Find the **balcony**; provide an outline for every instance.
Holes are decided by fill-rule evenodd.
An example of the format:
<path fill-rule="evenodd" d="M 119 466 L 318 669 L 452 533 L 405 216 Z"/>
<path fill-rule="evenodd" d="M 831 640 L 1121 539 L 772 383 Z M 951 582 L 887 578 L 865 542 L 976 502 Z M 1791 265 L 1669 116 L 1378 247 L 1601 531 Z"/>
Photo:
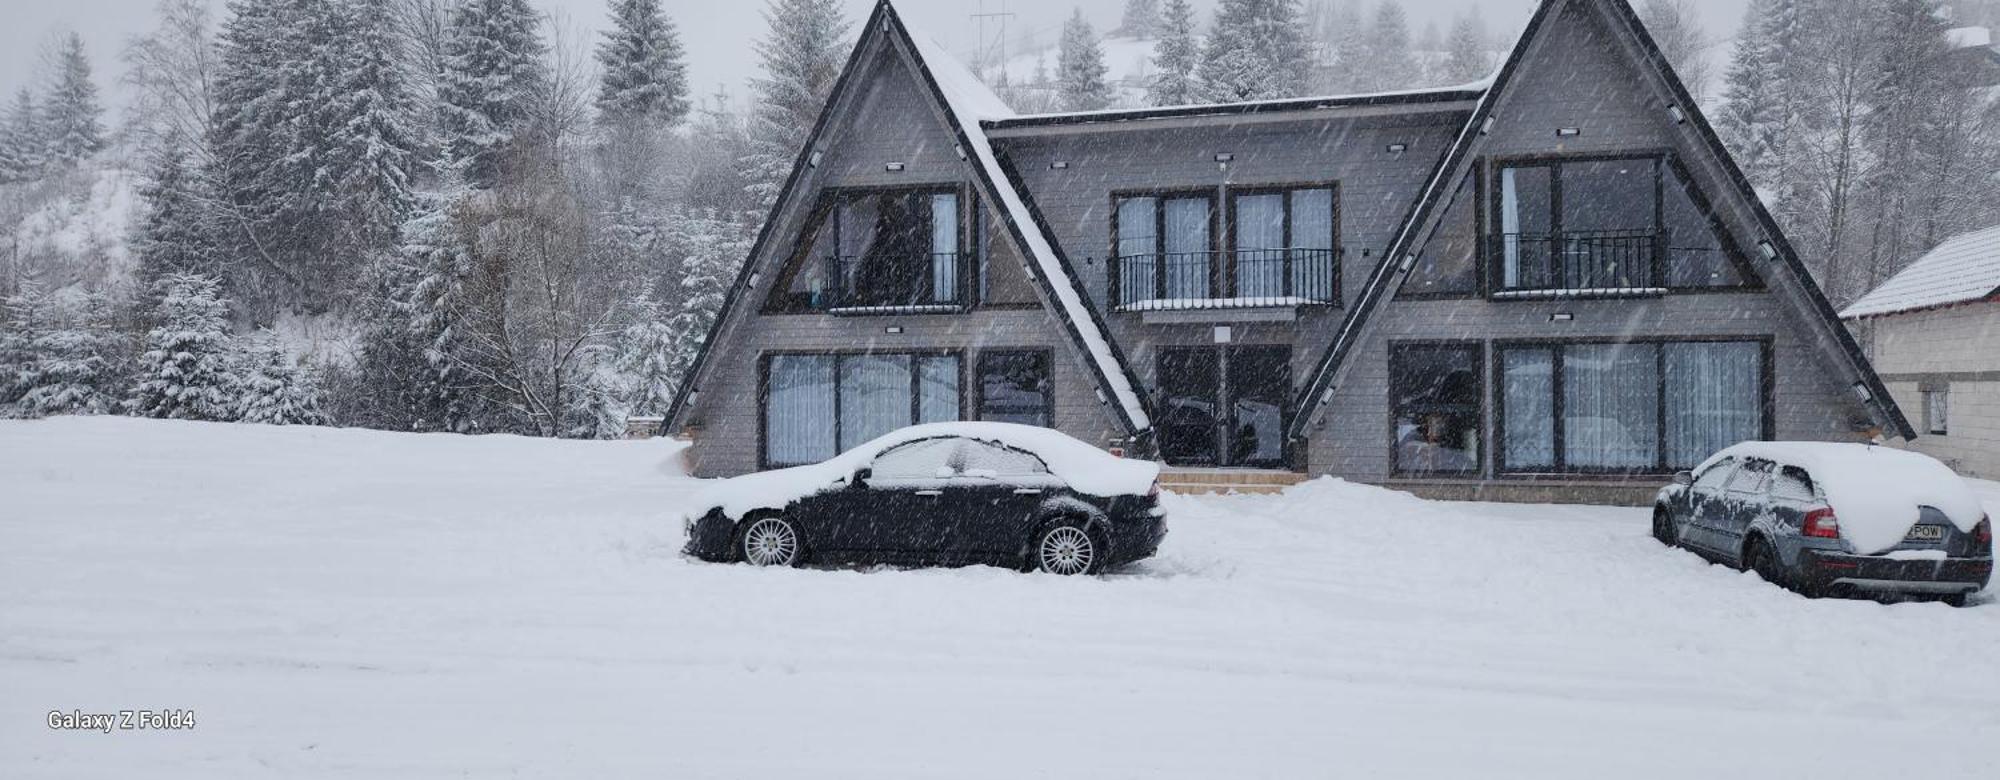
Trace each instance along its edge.
<path fill-rule="evenodd" d="M 1662 281 L 1661 260 L 1665 255 L 1664 234 L 1656 229 L 1544 234 L 1501 234 L 1493 237 L 1494 298 L 1637 297 L 1666 294 Z"/>
<path fill-rule="evenodd" d="M 1334 249 L 1284 248 L 1278 249 L 1147 254 L 1118 257 L 1114 262 L 1111 284 L 1117 312 L 1150 312 L 1293 307 L 1337 304 L 1336 268 L 1340 252 Z"/>
<path fill-rule="evenodd" d="M 825 284 L 815 294 L 812 307 L 838 315 L 954 313 L 966 309 L 966 300 L 961 269 L 964 256 L 958 253 L 932 253 L 903 256 L 874 255 L 856 256 L 829 256 L 824 259 Z"/>

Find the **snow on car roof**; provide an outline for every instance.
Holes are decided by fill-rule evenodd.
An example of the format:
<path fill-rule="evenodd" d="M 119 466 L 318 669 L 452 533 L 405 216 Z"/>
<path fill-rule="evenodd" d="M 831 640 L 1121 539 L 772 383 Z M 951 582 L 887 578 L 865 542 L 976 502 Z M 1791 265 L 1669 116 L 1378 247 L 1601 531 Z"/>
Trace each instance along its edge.
<path fill-rule="evenodd" d="M 2000 225 L 1959 235 L 1948 240 L 1848 307 L 1840 316 L 1849 319 L 1923 309 L 1982 299 L 2000 294 Z"/>
<path fill-rule="evenodd" d="M 1920 506 L 1930 506 L 1945 514 L 1961 531 L 1970 531 L 1985 515 L 1979 498 L 1962 478 L 1936 459 L 1914 452 L 1867 444 L 1822 442 L 1746 442 L 1722 450 L 1700 465 L 1699 471 L 1729 457 L 1759 458 L 1804 469 L 1821 490 L 1838 519 L 1841 533 L 1860 553 L 1871 554 L 1897 546 L 1920 517 Z"/>
<path fill-rule="evenodd" d="M 716 481 L 691 501 L 690 516 L 697 517 L 719 507 L 729 518 L 739 518 L 750 511 L 781 506 L 824 490 L 870 465 L 881 452 L 896 445 L 926 439 L 951 436 L 996 443 L 1026 451 L 1040 457 L 1054 475 L 1080 493 L 1103 496 L 1145 493 L 1157 478 L 1161 466 L 1155 462 L 1120 458 L 1053 429 L 1008 423 L 986 422 L 942 422 L 905 427 L 855 447 L 820 463 L 755 473 Z"/>

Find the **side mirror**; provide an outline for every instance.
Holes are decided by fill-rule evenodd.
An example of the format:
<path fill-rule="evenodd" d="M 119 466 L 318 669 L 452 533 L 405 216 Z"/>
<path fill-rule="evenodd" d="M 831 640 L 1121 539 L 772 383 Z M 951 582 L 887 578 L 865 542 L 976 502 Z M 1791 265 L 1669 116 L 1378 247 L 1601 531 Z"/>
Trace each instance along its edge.
<path fill-rule="evenodd" d="M 1675 472 L 1672 479 L 1675 485 L 1688 486 L 1693 483 L 1693 476 L 1691 471 L 1684 471 Z"/>
<path fill-rule="evenodd" d="M 848 487 L 853 488 L 863 488 L 867 487 L 867 482 L 872 476 L 872 468 L 860 468 L 848 482 Z"/>

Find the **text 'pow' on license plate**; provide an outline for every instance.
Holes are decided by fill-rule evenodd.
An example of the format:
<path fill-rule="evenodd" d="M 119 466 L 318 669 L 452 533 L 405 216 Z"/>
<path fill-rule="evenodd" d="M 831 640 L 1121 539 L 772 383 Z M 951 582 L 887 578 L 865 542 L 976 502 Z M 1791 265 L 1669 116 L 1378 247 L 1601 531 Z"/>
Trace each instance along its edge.
<path fill-rule="evenodd" d="M 1906 541 L 1941 541 L 1944 537 L 1944 529 L 1943 525 L 1927 524 L 1920 524 L 1912 527 L 1906 535 Z"/>

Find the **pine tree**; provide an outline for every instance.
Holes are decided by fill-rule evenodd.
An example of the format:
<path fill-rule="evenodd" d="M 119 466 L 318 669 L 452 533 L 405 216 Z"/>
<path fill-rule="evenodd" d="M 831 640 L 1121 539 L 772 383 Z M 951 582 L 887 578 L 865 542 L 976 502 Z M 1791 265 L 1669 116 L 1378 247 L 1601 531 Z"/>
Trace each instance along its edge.
<path fill-rule="evenodd" d="M 1103 53 L 1094 29 L 1077 8 L 1065 24 L 1058 57 L 1058 86 L 1060 103 L 1064 111 L 1092 111 L 1108 107 L 1112 101 L 1111 91 L 1105 80 L 1108 69 L 1103 60 Z"/>
<path fill-rule="evenodd" d="M 525 0 L 467 0 L 452 10 L 440 87 L 446 142 L 455 164 L 464 168 L 468 181 L 477 187 L 491 187 L 497 180 L 502 158 L 529 120 L 530 100 L 549 78 L 543 58 L 546 48 L 538 33 L 539 16 Z"/>
<path fill-rule="evenodd" d="M 1764 191 L 1771 191 L 1776 179 L 1774 147 L 1779 141 L 1773 130 L 1783 121 L 1778 117 L 1782 107 L 1775 94 L 1778 86 L 1771 66 L 1775 58 L 1768 35 L 1774 0 L 1751 0 L 1734 47 L 1726 75 L 1724 101 L 1716 119 L 1717 130 L 1754 184 Z"/>
<path fill-rule="evenodd" d="M 319 142 L 307 147 L 315 162 L 313 189 L 321 195 L 313 200 L 334 225 L 337 249 L 320 251 L 340 255 L 348 266 L 341 270 L 350 275 L 361 254 L 389 245 L 409 203 L 412 160 L 417 142 L 409 126 L 410 101 L 398 63 L 398 51 L 389 0 L 344 0 L 324 5 L 326 36 L 315 59 L 325 86 L 316 92 L 313 102 Z"/>
<path fill-rule="evenodd" d="M 849 23 L 842 13 L 840 0 L 772 0 L 763 14 L 771 29 L 756 45 L 764 75 L 752 80 L 758 96 L 751 120 L 752 152 L 744 158 L 752 182 L 749 187 L 761 209 L 769 209 L 777 197 L 839 75 Z"/>
<path fill-rule="evenodd" d="M 0 343 L 0 418 L 20 416 L 18 402 L 30 387 L 35 356 L 34 346 L 48 329 L 46 294 L 36 284 L 28 283 L 14 294 L 0 300 Z"/>
<path fill-rule="evenodd" d="M 1143 39 L 1151 39 L 1161 32 L 1163 25 L 1158 0 L 1127 0 L 1118 29 L 1113 33 L 1120 36 Z"/>
<path fill-rule="evenodd" d="M 663 291 L 672 301 L 665 323 L 668 334 L 664 340 L 674 346 L 665 359 L 666 367 L 662 373 L 680 382 L 692 365 L 720 308 L 729 285 L 747 257 L 751 244 L 751 234 L 747 228 L 711 211 L 683 213 L 676 221 L 669 240 L 680 260 L 678 271 L 670 289 Z"/>
<path fill-rule="evenodd" d="M 1363 0 L 1348 0 L 1335 16 L 1335 31 L 1333 35 L 1330 77 L 1327 87 L 1333 92 L 1352 92 L 1365 91 L 1376 82 L 1374 66 L 1370 61 L 1370 40 L 1368 27 L 1363 20 L 1360 8 Z"/>
<path fill-rule="evenodd" d="M 661 12 L 659 0 L 614 0 L 612 6 L 613 28 L 605 32 L 605 38 L 595 53 L 602 72 L 600 90 L 596 103 L 600 122 L 613 126 L 640 123 L 656 127 L 673 127 L 685 120 L 691 108 L 684 53 L 674 23 Z"/>
<path fill-rule="evenodd" d="M 1311 71 L 1309 51 L 1297 21 L 1296 0 L 1224 0 L 1215 15 L 1212 34 L 1208 40 L 1196 75 L 1211 102 L 1232 102 L 1294 97 L 1304 94 Z"/>
<path fill-rule="evenodd" d="M 1468 11 L 1455 19 L 1446 44 L 1447 51 L 1441 80 L 1450 85 L 1466 84 L 1484 78 L 1492 73 L 1493 65 L 1486 26 L 1478 6 L 1474 5 Z"/>
<path fill-rule="evenodd" d="M 1399 0 L 1382 0 L 1368 33 L 1368 49 L 1365 66 L 1360 71 L 1365 81 L 1357 87 L 1362 91 L 1370 92 L 1403 88 L 1418 82 L 1422 78 L 1413 56 L 1407 15 Z"/>
<path fill-rule="evenodd" d="M 45 161 L 45 153 L 49 144 L 42 126 L 40 114 L 30 90 L 24 88 L 17 92 L 14 104 L 8 111 L 0 127 L 0 184 L 28 181 L 40 177 Z"/>
<path fill-rule="evenodd" d="M 184 273 L 166 279 L 167 292 L 154 315 L 155 325 L 146 336 L 146 350 L 140 360 L 138 381 L 123 405 L 130 414 L 143 417 L 219 421 L 233 420 L 237 413 L 237 389 L 239 385 L 227 321 L 227 303 L 219 297 L 219 284 L 214 278 Z"/>
<path fill-rule="evenodd" d="M 1699 101 L 1708 94 L 1710 72 L 1706 54 L 1709 44 L 1691 0 L 1646 0 L 1638 13 L 1648 32 L 1691 94 Z"/>
<path fill-rule="evenodd" d="M 1187 0 L 1168 0 L 1160 30 L 1160 37 L 1154 47 L 1153 60 L 1156 74 L 1148 90 L 1148 102 L 1155 106 L 1172 106 L 1193 104 L 1198 101 L 1202 91 L 1194 78 L 1201 56 L 1200 46 L 1195 33 L 1196 20 L 1194 10 Z"/>
<path fill-rule="evenodd" d="M 108 414 L 117 410 L 119 370 L 115 363 L 117 333 L 111 328 L 109 300 L 104 296 L 67 288 L 45 297 L 43 323 L 29 345 L 25 369 L 17 375 L 18 407 L 21 416 L 40 417 L 63 414 Z"/>
<path fill-rule="evenodd" d="M 73 165 L 95 153 L 103 147 L 102 108 L 98 101 L 97 88 L 91 78 L 91 69 L 80 35 L 72 32 L 64 40 L 57 54 L 56 72 L 43 106 L 48 158 L 58 165 Z"/>
<path fill-rule="evenodd" d="M 474 308 L 468 286 L 473 270 L 469 238 L 464 235 L 458 212 L 467 193 L 449 185 L 444 191 L 425 195 L 405 227 L 401 253 L 409 272 L 395 283 L 401 288 L 395 291 L 399 310 L 405 320 L 403 335 L 419 354 L 428 370 L 422 375 L 410 377 L 414 385 L 408 392 L 429 415 L 420 415 L 415 422 L 420 429 L 464 432 L 474 427 L 474 412 L 468 389 L 474 382 L 465 374 L 473 359 L 464 341 L 470 329 L 468 322 Z"/>
<path fill-rule="evenodd" d="M 135 281 L 139 298 L 151 307 L 165 291 L 158 286 L 166 278 L 189 273 L 215 275 L 218 270 L 212 245 L 203 223 L 204 213 L 197 199 L 196 182 L 185 161 L 185 153 L 179 145 L 167 145 L 160 150 L 151 179 L 139 190 L 145 209 L 131 244 L 137 259 Z"/>
<path fill-rule="evenodd" d="M 321 409 L 319 393 L 312 374 L 296 366 L 270 330 L 263 330 L 250 337 L 237 355 L 237 373 L 241 378 L 235 417 L 242 422 L 276 425 L 326 425 L 329 421 Z"/>

